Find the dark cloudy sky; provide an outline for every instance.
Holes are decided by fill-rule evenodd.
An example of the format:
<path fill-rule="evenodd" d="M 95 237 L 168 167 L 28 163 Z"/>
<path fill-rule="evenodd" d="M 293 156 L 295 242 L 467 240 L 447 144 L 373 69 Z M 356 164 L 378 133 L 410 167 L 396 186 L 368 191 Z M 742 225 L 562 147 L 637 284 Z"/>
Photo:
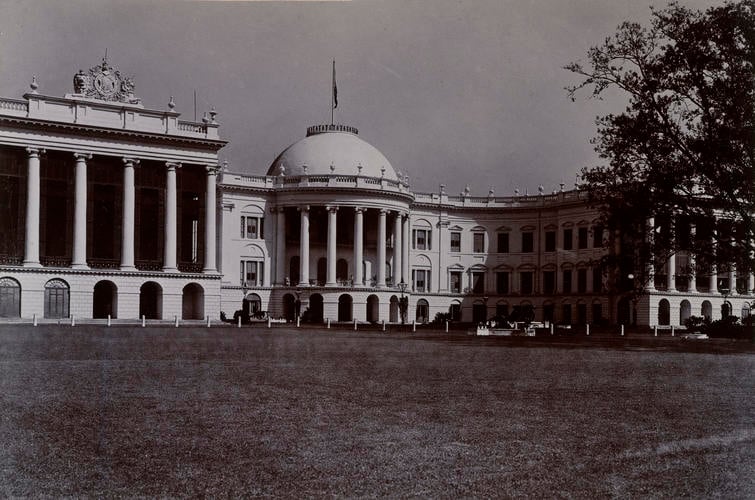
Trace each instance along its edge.
<path fill-rule="evenodd" d="M 335 121 L 359 127 L 361 137 L 381 150 L 397 170 L 408 174 L 414 191 L 436 191 L 441 182 L 456 194 L 468 183 L 474 195 L 484 195 L 492 185 L 498 195 L 511 194 L 515 188 L 535 193 L 540 183 L 550 192 L 562 181 L 571 187 L 580 168 L 598 162 L 588 141 L 594 134 L 594 116 L 616 109 L 619 102 L 570 101 L 562 88 L 575 80 L 562 66 L 578 59 L 625 20 L 648 21 L 650 5 L 663 6 L 665 2 L 649 0 L 420 0 L 329 2 L 240 2 L 57 0 L 0 0 L 0 96 L 21 97 L 33 75 L 38 77 L 41 93 L 59 96 L 71 91 L 73 73 L 99 63 L 107 47 L 111 64 L 135 78 L 136 93 L 148 108 L 165 109 L 172 94 L 183 119 L 193 119 L 193 90 L 198 91 L 199 114 L 215 105 L 222 136 L 231 142 L 221 153 L 234 171 L 263 174 L 280 151 L 303 136 L 307 126 L 330 120 L 331 59 L 336 59 L 339 102 Z M 711 0 L 681 0 L 682 4 L 701 9 L 716 3 Z"/>

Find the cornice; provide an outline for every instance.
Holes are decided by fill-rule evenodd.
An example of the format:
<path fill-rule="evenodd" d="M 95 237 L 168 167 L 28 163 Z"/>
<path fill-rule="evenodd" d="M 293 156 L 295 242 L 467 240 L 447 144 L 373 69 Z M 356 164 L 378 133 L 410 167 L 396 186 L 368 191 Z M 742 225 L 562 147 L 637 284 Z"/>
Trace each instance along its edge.
<path fill-rule="evenodd" d="M 188 273 L 183 272 L 173 273 L 168 273 L 152 271 L 123 271 L 116 269 L 82 269 L 47 267 L 32 267 L 0 265 L 0 272 L 32 274 L 76 275 L 99 276 L 148 277 L 166 279 L 185 279 L 220 280 L 223 276 L 220 274 Z"/>

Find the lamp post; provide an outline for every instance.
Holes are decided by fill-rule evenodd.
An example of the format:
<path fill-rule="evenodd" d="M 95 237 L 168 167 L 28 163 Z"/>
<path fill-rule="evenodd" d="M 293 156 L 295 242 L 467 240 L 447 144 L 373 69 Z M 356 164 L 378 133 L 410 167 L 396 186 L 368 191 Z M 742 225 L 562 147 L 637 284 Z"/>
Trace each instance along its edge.
<path fill-rule="evenodd" d="M 722 319 L 726 319 L 730 314 L 731 304 L 728 303 L 727 298 L 730 294 L 731 290 L 728 286 L 724 286 L 724 282 L 722 279 L 719 283 L 719 291 L 723 296 Z"/>
<path fill-rule="evenodd" d="M 637 326 L 637 288 L 636 284 L 634 280 L 636 276 L 631 273 L 627 275 L 628 279 L 632 281 L 632 316 L 631 320 L 632 326 Z"/>
<path fill-rule="evenodd" d="M 398 284 L 401 294 L 399 301 L 399 309 L 401 321 L 402 326 L 405 322 L 405 314 L 407 307 L 408 299 L 403 295 L 407 288 L 407 284 L 403 280 Z"/>

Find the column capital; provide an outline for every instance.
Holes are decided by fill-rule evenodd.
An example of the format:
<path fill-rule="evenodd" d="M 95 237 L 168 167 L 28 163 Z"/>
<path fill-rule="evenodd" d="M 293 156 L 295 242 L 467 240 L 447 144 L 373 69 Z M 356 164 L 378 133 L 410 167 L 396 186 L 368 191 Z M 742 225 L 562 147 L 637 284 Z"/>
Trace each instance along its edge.
<path fill-rule="evenodd" d="M 177 169 L 182 168 L 182 163 L 178 162 L 167 161 L 166 163 L 165 161 L 165 165 L 168 171 L 174 171 Z"/>
<path fill-rule="evenodd" d="M 310 210 L 310 206 L 308 205 L 297 206 L 297 210 L 301 212 L 309 212 Z"/>
<path fill-rule="evenodd" d="M 270 213 L 271 213 L 275 214 L 280 212 L 284 212 L 285 211 L 285 207 L 281 206 L 271 206 L 269 207 Z"/>
<path fill-rule="evenodd" d="M 209 177 L 210 176 L 217 175 L 221 169 L 222 168 L 218 165 L 208 164 L 204 166 L 206 170 Z"/>
<path fill-rule="evenodd" d="M 355 213 L 361 213 L 363 214 L 366 210 L 366 208 L 365 207 L 357 206 L 354 208 Z"/>
<path fill-rule="evenodd" d="M 74 151 L 73 156 L 76 160 L 89 160 L 92 158 L 92 154 L 90 153 L 79 152 L 75 152 Z"/>
<path fill-rule="evenodd" d="M 389 211 L 389 210 L 384 208 L 380 208 L 379 210 L 379 214 L 382 216 L 386 216 Z"/>
<path fill-rule="evenodd" d="M 339 207 L 334 205 L 328 205 L 327 207 L 326 205 L 326 210 L 332 213 L 334 213 L 338 211 Z"/>
<path fill-rule="evenodd" d="M 43 148 L 31 147 L 31 146 L 25 148 L 27 152 L 29 157 L 38 157 L 41 155 L 46 153 L 46 150 Z"/>
<path fill-rule="evenodd" d="M 123 156 L 122 161 L 125 167 L 130 167 L 128 166 L 134 167 L 140 164 L 140 160 L 138 158 L 130 157 L 124 157 Z"/>

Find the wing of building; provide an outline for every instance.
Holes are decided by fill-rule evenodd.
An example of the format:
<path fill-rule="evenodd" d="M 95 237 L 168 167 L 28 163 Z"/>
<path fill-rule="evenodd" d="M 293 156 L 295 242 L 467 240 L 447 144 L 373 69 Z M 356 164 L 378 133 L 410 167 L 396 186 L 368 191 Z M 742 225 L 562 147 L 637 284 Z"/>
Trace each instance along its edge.
<path fill-rule="evenodd" d="M 74 93 L 55 98 L 39 92 L 35 81 L 23 99 L 0 99 L 0 318 L 196 319 L 243 315 L 312 321 L 429 322 L 440 312 L 457 321 L 480 322 L 494 316 L 526 316 L 537 321 L 570 324 L 680 325 L 690 315 L 720 318 L 723 314 L 748 315 L 755 281 L 752 275 L 738 275 L 733 267 L 725 273 L 690 274 L 694 256 L 679 252 L 669 260 L 637 300 L 616 292 L 599 264 L 611 247 L 596 210 L 589 207 L 584 193 L 575 190 L 512 196 L 472 196 L 468 189 L 454 197 L 441 188 L 435 193 L 416 193 L 379 150 L 362 139 L 354 127 L 333 124 L 308 127 L 306 136 L 285 149 L 262 175 L 237 174 L 218 167 L 218 151 L 224 146 L 213 111 L 198 123 L 180 120 L 172 101 L 162 111 L 146 109 L 135 95 L 133 82 L 105 62 L 74 76 Z"/>

